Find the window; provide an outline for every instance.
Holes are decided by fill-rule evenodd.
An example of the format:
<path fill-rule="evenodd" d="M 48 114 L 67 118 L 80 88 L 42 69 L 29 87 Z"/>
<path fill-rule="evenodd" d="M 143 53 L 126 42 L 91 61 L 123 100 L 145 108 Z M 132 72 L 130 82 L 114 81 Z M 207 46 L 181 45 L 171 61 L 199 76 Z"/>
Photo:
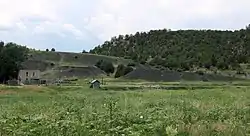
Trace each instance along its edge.
<path fill-rule="evenodd" d="M 28 76 L 28 72 L 26 72 L 26 76 Z"/>
<path fill-rule="evenodd" d="M 33 78 L 35 76 L 35 72 L 33 72 Z"/>

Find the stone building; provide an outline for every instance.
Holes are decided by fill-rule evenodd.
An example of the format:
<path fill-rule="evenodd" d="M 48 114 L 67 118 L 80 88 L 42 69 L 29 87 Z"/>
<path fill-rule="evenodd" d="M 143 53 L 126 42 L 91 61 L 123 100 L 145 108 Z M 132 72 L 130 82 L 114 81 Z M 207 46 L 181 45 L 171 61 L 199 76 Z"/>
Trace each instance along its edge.
<path fill-rule="evenodd" d="M 34 83 L 38 83 L 40 82 L 41 74 L 40 70 L 20 70 L 19 72 L 18 79 L 20 83 L 26 84 L 34 82 Z"/>

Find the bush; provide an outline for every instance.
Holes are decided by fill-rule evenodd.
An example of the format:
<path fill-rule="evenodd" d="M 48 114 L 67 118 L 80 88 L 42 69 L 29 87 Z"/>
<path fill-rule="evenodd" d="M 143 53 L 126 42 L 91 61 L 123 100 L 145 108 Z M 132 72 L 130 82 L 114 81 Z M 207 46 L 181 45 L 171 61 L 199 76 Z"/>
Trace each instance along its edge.
<path fill-rule="evenodd" d="M 125 56 L 124 59 L 131 59 L 131 57 L 129 56 Z"/>
<path fill-rule="evenodd" d="M 246 74 L 244 70 L 240 68 L 238 69 L 236 74 L 241 75 L 242 75 Z"/>
<path fill-rule="evenodd" d="M 115 78 L 118 78 L 124 75 L 125 67 L 123 64 L 119 64 L 121 65 L 118 65 L 117 70 L 115 74 Z"/>
<path fill-rule="evenodd" d="M 83 50 L 82 53 L 89 53 L 85 50 Z"/>
<path fill-rule="evenodd" d="M 137 65 L 134 63 L 130 63 L 126 66 L 135 67 Z"/>
<path fill-rule="evenodd" d="M 202 71 L 196 71 L 196 73 L 200 75 L 204 75 L 204 72 Z"/>
<path fill-rule="evenodd" d="M 117 70 L 115 74 L 115 78 L 118 78 L 122 76 L 126 75 L 134 70 L 133 69 L 133 68 L 129 66 L 127 67 L 122 64 L 120 64 L 119 66 L 118 64 Z"/>
<path fill-rule="evenodd" d="M 129 66 L 125 68 L 124 75 L 126 75 L 134 70 L 133 69 L 133 68 Z"/>
<path fill-rule="evenodd" d="M 106 72 L 107 74 L 114 73 L 115 68 L 114 67 L 112 63 L 112 62 L 107 61 L 99 60 L 96 64 L 95 66 Z"/>
<path fill-rule="evenodd" d="M 103 60 L 100 60 L 96 62 L 95 66 L 101 69 L 101 65 L 103 62 Z"/>
<path fill-rule="evenodd" d="M 112 63 L 110 62 L 105 62 L 103 66 L 103 69 L 106 73 L 111 74 L 109 73 L 114 73 L 115 68 L 114 67 Z"/>
<path fill-rule="evenodd" d="M 50 64 L 52 67 L 56 65 L 53 63 Z"/>
<path fill-rule="evenodd" d="M 146 65 L 146 61 L 140 61 L 140 64 L 144 65 L 145 63 Z"/>

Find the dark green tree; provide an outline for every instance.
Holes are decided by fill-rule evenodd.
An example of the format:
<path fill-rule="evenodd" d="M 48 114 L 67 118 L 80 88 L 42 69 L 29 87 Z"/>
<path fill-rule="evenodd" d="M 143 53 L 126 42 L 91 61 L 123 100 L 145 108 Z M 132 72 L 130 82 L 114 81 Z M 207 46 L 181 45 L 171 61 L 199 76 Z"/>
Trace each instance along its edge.
<path fill-rule="evenodd" d="M 83 50 L 82 53 L 89 53 L 85 50 Z"/>
<path fill-rule="evenodd" d="M 124 75 L 126 75 L 134 70 L 132 67 L 128 66 L 125 68 Z"/>
<path fill-rule="evenodd" d="M 115 78 L 118 78 L 124 76 L 133 71 L 133 68 L 129 66 L 126 67 L 125 65 L 121 64 L 119 64 L 117 68 L 117 70 L 115 74 Z"/>
<path fill-rule="evenodd" d="M 1 46 L 0 53 L 0 80 L 1 82 L 6 81 L 13 78 L 17 79 L 18 73 L 19 71 L 22 67 L 22 62 L 24 62 L 27 58 L 28 54 L 28 50 L 26 47 L 18 45 L 14 43 L 8 43 L 4 46 L 0 45 Z"/>
<path fill-rule="evenodd" d="M 99 68 L 108 74 L 110 74 L 114 73 L 115 68 L 114 67 L 112 63 L 112 62 L 102 60 L 98 60 L 100 61 L 96 61 L 98 62 L 94 65 Z"/>
<path fill-rule="evenodd" d="M 123 64 L 119 64 L 116 71 L 115 76 L 115 78 L 118 78 L 124 75 L 125 67 Z"/>
<path fill-rule="evenodd" d="M 3 48 L 4 44 L 4 42 L 2 41 L 0 41 L 0 48 Z"/>

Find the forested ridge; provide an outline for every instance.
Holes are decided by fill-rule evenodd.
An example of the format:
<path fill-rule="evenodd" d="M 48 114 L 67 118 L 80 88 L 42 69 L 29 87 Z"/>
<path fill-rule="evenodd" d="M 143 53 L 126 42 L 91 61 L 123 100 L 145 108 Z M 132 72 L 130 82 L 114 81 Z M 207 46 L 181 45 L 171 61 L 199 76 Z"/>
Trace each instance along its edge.
<path fill-rule="evenodd" d="M 106 55 L 110 56 L 123 57 L 128 59 L 132 59 L 143 64 L 147 63 L 154 66 L 159 66 L 167 68 L 174 70 L 188 70 L 196 68 L 206 68 L 231 69 L 235 69 L 239 68 L 240 63 L 250 63 L 250 28 L 249 26 L 244 29 L 232 31 L 212 30 L 183 30 L 173 31 L 164 29 L 162 30 L 152 30 L 148 32 L 138 32 L 133 35 L 120 35 L 117 37 L 113 37 L 110 41 L 106 41 L 105 43 L 94 48 L 90 53 Z"/>

